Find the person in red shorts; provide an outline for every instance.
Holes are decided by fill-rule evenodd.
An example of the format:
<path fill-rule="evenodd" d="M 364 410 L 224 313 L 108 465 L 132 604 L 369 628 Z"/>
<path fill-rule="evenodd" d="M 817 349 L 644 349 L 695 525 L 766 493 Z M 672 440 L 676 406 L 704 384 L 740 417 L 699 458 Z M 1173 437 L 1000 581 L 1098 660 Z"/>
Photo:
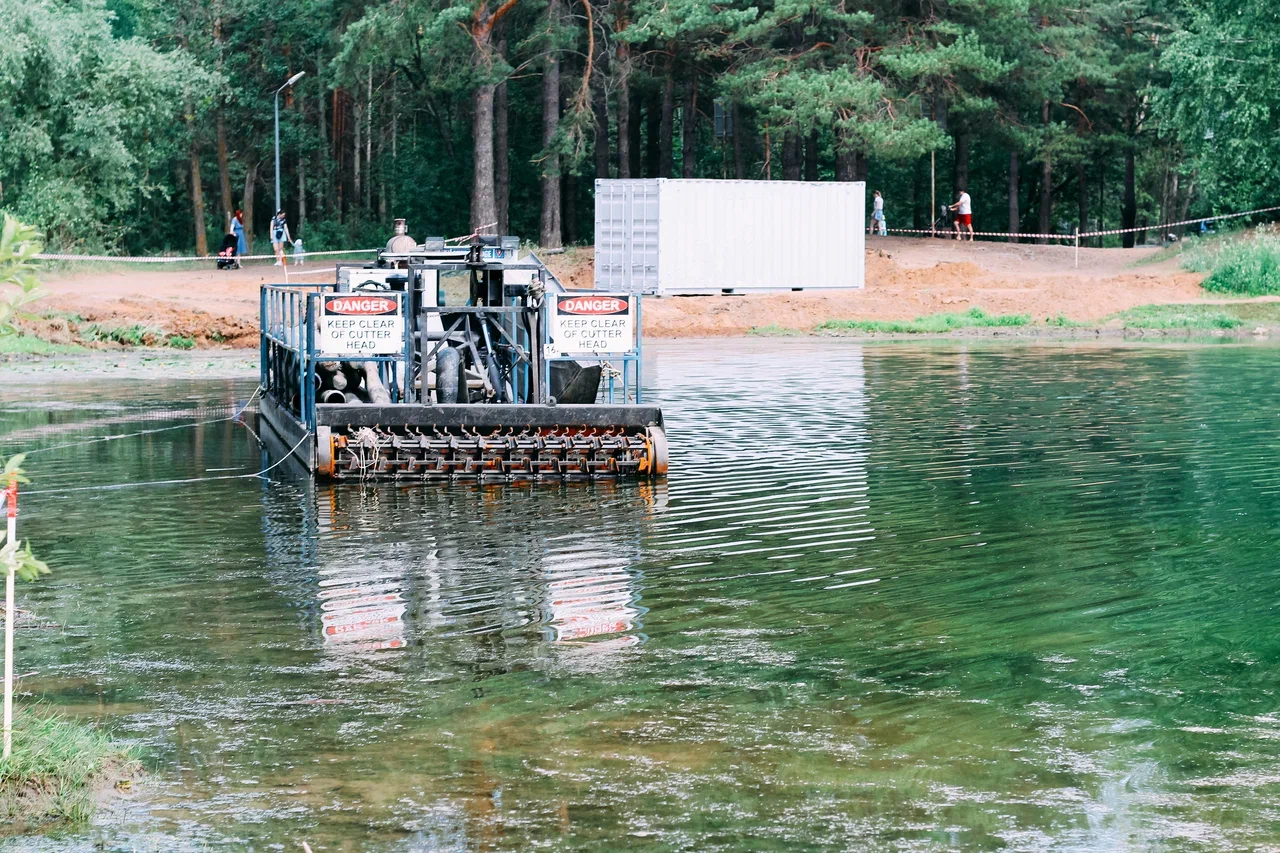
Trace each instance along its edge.
<path fill-rule="evenodd" d="M 950 205 L 950 209 L 956 212 L 955 227 L 957 235 L 957 240 L 963 240 L 962 229 L 968 228 L 969 240 L 973 242 L 974 236 L 972 221 L 971 200 L 969 194 L 961 189 L 956 203 Z"/>

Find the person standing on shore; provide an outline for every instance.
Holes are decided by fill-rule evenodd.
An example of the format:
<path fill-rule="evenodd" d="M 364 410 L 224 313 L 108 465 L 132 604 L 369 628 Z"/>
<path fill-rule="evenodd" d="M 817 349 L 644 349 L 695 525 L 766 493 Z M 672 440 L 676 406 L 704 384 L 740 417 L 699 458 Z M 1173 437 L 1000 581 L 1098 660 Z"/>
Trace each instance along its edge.
<path fill-rule="evenodd" d="M 276 260 L 275 266 L 285 266 L 284 248 L 285 244 L 291 242 L 285 212 L 282 208 L 276 214 L 271 221 L 271 239 Z"/>
<path fill-rule="evenodd" d="M 880 190 L 876 190 L 874 193 L 872 220 L 868 228 L 868 234 L 877 233 L 877 229 L 880 236 L 887 236 L 887 230 L 884 209 L 884 200 Z"/>
<path fill-rule="evenodd" d="M 971 199 L 967 191 L 961 189 L 959 193 L 957 202 L 949 206 L 951 210 L 956 212 L 955 227 L 958 241 L 963 239 L 962 230 L 967 228 L 969 235 L 969 241 L 974 241 L 974 233 L 972 223 Z"/>
<path fill-rule="evenodd" d="M 243 210 L 237 209 L 232 219 L 231 226 L 233 232 L 237 239 L 237 255 L 242 257 L 248 253 L 247 243 L 243 219 Z"/>

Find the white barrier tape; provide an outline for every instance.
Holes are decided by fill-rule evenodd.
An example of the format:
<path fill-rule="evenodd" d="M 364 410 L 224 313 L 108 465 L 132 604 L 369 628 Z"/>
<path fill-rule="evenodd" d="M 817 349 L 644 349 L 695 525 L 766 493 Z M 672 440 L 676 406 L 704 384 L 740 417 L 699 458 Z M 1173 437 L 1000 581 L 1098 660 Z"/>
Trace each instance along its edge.
<path fill-rule="evenodd" d="M 1160 230 L 1187 225 L 1242 217 L 1265 213 L 1280 211 L 1280 205 L 1248 211 L 1200 218 L 1146 226 L 1088 232 L 1079 234 L 1081 238 L 1129 233 L 1152 230 Z"/>
<path fill-rule="evenodd" d="M 954 226 L 947 228 L 925 229 L 914 229 L 886 228 L 887 232 L 891 233 L 941 235 L 947 238 L 953 238 L 958 233 L 964 236 L 1007 238 L 1014 236 L 1021 238 L 1039 239 L 1044 238 L 1049 239 L 1074 240 L 1074 234 L 1046 234 L 1023 232 L 1014 233 L 1004 232 L 970 232 L 966 230 L 957 231 Z M 871 232 L 873 237 L 875 232 Z"/>
<path fill-rule="evenodd" d="M 1068 241 L 1093 237 L 1115 235 L 1148 231 L 1157 231 L 1182 226 L 1249 216 L 1280 211 L 1280 205 L 1247 211 L 1151 225 L 1066 234 L 1061 233 L 1051 234 L 1024 232 L 972 232 L 972 236 L 990 237 L 1004 239 L 1012 237 L 1035 239 L 1051 239 Z M 953 237 L 957 232 L 954 223 L 949 227 L 942 227 L 931 229 L 914 229 L 886 228 L 888 233 L 939 235 L 949 238 Z M 971 232 L 961 229 L 960 234 L 968 237 Z"/>
<path fill-rule="evenodd" d="M 196 256 L 119 256 L 40 253 L 34 256 L 38 260 L 67 261 L 103 261 L 133 263 L 175 263 L 182 262 L 215 261 L 219 260 L 218 255 Z M 325 251 L 304 251 L 302 258 L 325 256 L 376 252 L 381 250 L 375 248 Z M 236 256 L 235 261 L 276 259 L 275 254 Z M 292 259 L 293 255 L 286 253 L 286 259 Z"/>

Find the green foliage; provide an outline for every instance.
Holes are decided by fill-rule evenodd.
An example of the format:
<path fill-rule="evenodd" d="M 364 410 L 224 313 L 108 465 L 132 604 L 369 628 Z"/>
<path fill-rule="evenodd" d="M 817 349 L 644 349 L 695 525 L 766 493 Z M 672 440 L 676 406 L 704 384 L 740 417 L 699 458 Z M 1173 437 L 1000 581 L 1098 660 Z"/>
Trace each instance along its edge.
<path fill-rule="evenodd" d="M 1154 92 L 1168 135 L 1176 135 L 1188 152 L 1196 177 L 1216 211 L 1239 210 L 1273 205 L 1280 194 L 1280 63 L 1280 20 L 1274 4 L 1263 0 L 1205 0 L 1185 6 L 1183 22 L 1168 38 L 1161 63 L 1168 76 L 1168 87 Z"/>
<path fill-rule="evenodd" d="M 816 327 L 816 331 L 853 331 L 879 333 L 927 334 L 942 334 L 963 328 L 1016 327 L 1030 325 L 1032 321 L 1029 315 L 990 315 L 977 306 L 962 313 L 940 313 L 919 317 L 911 321 L 843 320 L 827 321 Z"/>
<path fill-rule="evenodd" d="M 4 185 L 3 207 L 41 228 L 52 245 L 59 247 L 111 248 L 138 226 L 135 216 L 141 204 L 170 197 L 177 188 L 168 175 L 168 158 L 180 145 L 183 94 L 209 85 L 210 77 L 181 53 L 162 52 L 140 39 L 115 37 L 104 0 L 69 3 L 35 0 L 5 5 L 0 27 L 0 179 Z"/>
<path fill-rule="evenodd" d="M 14 718 L 13 751 L 8 760 L 0 760 L 0 817 L 6 825 L 31 827 L 54 821 L 78 822 L 88 819 L 96 806 L 96 790 L 102 783 L 131 777 L 139 767 L 130 752 L 93 727 L 56 714 L 47 714 L 37 709 L 18 710 Z"/>
<path fill-rule="evenodd" d="M 39 298 L 41 294 L 34 272 L 35 267 L 34 256 L 40 253 L 41 247 L 36 229 L 21 224 L 12 215 L 4 214 L 3 223 L 0 227 L 0 338 L 18 333 L 15 321 L 32 316 L 21 311 L 23 307 Z"/>
<path fill-rule="evenodd" d="M 7 530 L 0 531 L 0 566 L 7 566 L 13 562 L 18 577 L 27 581 L 33 581 L 42 575 L 51 573 L 49 567 L 34 556 L 29 541 L 24 548 L 21 540 L 7 541 Z M 30 482 L 21 466 L 25 458 L 25 454 L 17 454 L 4 461 L 0 475 L 0 488 L 16 483 L 23 484 Z"/>
<path fill-rule="evenodd" d="M 1193 271 L 1210 273 L 1201 285 L 1208 291 L 1249 296 L 1280 294 L 1280 236 L 1260 232 L 1256 236 L 1223 241 L 1215 245 L 1198 248 L 1184 253 L 1183 266 Z"/>
<path fill-rule="evenodd" d="M 117 343 L 126 346 L 150 346 L 165 337 L 163 332 L 157 329 L 139 324 L 134 324 L 126 326 L 107 326 L 93 322 L 81 330 L 80 335 L 83 339 L 92 342 L 98 342 Z"/>
<path fill-rule="evenodd" d="M 809 177 L 848 180 L 863 175 L 885 190 L 895 224 L 928 226 L 931 153 L 941 200 L 964 180 L 972 191 L 977 221 L 1002 230 L 1009 214 L 1009 158 L 1019 158 L 1022 178 L 1012 188 L 1020 229 L 1055 231 L 1165 220 L 1280 196 L 1275 12 L 1260 0 L 1216 0 L 1184 5 L 1165 0 L 946 0 L 925 4 L 878 0 L 852 5 L 836 0 L 635 0 L 591 3 L 565 0 L 561 25 L 548 25 L 546 0 L 314 0 L 298 3 L 125 0 L 32 0 L 0 15 L 0 206 L 35 224 L 57 248 L 190 252 L 196 234 L 194 176 L 200 174 L 203 226 L 215 245 L 232 209 L 245 208 L 252 243 L 273 213 L 275 94 L 289 75 L 305 70 L 303 80 L 280 94 L 281 188 L 293 229 L 312 251 L 383 243 L 392 217 L 404 216 L 416 237 L 468 234 L 477 151 L 476 95 L 484 87 L 502 83 L 505 99 L 508 234 L 538 236 L 542 215 L 539 185 L 551 152 L 559 155 L 566 241 L 590 241 L 592 178 L 619 175 L 619 134 L 630 124 L 631 177 Z M 550 51 L 560 59 L 559 130 L 543 145 L 541 74 Z M 709 125 L 714 100 L 733 111 L 735 136 L 717 138 Z M 1125 204 L 1125 159 L 1133 158 L 1133 205 Z M 300 222 L 299 184 L 306 187 L 306 223 Z M 1051 191 L 1043 208 L 1037 191 L 1043 176 Z M 492 31 L 483 25 L 501 9 L 505 15 Z"/>
<path fill-rule="evenodd" d="M 177 349 L 186 350 L 194 349 L 196 343 L 194 338 L 180 335 L 170 335 L 167 340 L 167 346 Z"/>

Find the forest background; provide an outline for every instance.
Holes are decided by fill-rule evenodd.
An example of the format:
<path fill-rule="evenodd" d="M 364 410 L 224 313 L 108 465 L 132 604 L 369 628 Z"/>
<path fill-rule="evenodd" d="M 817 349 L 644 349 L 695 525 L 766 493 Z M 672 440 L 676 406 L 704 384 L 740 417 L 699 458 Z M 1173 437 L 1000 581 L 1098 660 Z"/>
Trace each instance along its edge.
<path fill-rule="evenodd" d="M 979 230 L 1058 233 L 1133 226 L 1275 204 L 1280 197 L 1280 9 L 1262 0 L 724 0 L 0 0 L 0 208 L 40 227 L 52 251 L 205 253 L 219 242 L 232 211 L 241 208 L 259 250 L 273 206 L 273 108 L 279 89 L 283 207 L 309 250 L 376 246 L 389 236 L 391 217 L 405 217 L 414 236 L 512 232 L 546 247 L 591 240 L 593 180 L 598 177 L 680 177 L 866 181 L 884 192 L 894 227 L 927 227 L 938 205 L 969 189 Z M 931 164 L 938 198 L 930 200 Z"/>

